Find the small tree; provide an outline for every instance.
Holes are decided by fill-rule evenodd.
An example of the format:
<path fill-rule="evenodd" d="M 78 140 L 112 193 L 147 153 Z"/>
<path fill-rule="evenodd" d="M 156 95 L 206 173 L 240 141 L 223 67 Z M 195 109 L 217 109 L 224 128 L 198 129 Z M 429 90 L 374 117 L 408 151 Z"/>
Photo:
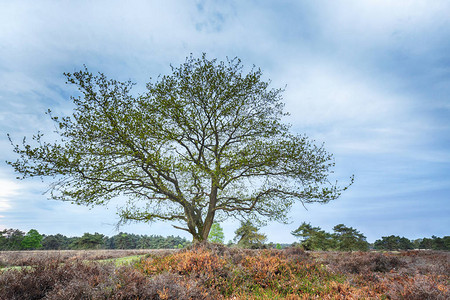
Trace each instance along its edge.
<path fill-rule="evenodd" d="M 348 227 L 343 224 L 339 224 L 333 227 L 334 232 L 333 236 L 337 249 L 343 251 L 351 251 L 355 250 L 366 251 L 368 250 L 369 246 L 364 235 L 357 230 L 351 227 Z"/>
<path fill-rule="evenodd" d="M 335 246 L 332 234 L 326 232 L 319 227 L 312 227 L 310 223 L 303 222 L 297 229 L 291 232 L 291 234 L 298 238 L 301 238 L 301 246 L 306 250 L 326 250 L 334 248 Z"/>
<path fill-rule="evenodd" d="M 397 236 L 391 235 L 392 236 L 383 237 L 380 239 L 375 241 L 374 244 L 375 249 L 388 250 L 406 250 L 413 249 L 413 243 L 408 239 L 404 237 Z"/>
<path fill-rule="evenodd" d="M 84 233 L 82 237 L 78 238 L 72 243 L 72 247 L 76 249 L 100 249 L 101 247 L 104 243 L 104 237 L 106 237 L 102 234 L 97 233 L 93 234 L 88 233 Z"/>
<path fill-rule="evenodd" d="M 241 222 L 241 226 L 235 231 L 235 236 L 234 241 L 237 242 L 237 245 L 244 248 L 250 248 L 255 249 L 263 247 L 263 246 L 267 239 L 266 235 L 258 232 L 259 228 L 255 226 L 248 220 L 244 222 Z"/>
<path fill-rule="evenodd" d="M 68 249 L 70 243 L 69 242 L 69 238 L 61 234 L 58 234 L 54 235 L 48 235 L 44 236 L 42 243 L 43 249 L 48 250 L 57 250 Z"/>
<path fill-rule="evenodd" d="M 216 222 L 212 225 L 210 233 L 208 237 L 208 240 L 213 243 L 219 243 L 223 244 L 224 242 L 224 233 L 222 228 L 219 223 Z"/>
<path fill-rule="evenodd" d="M 37 230 L 33 229 L 31 229 L 24 237 L 21 243 L 21 245 L 22 249 L 26 249 L 29 250 L 34 249 L 38 249 L 42 248 L 42 243 L 43 237 Z"/>
<path fill-rule="evenodd" d="M 62 139 L 51 143 L 44 141 L 44 134 L 39 133 L 33 137 L 35 145 L 29 144 L 24 138 L 22 146 L 12 144 L 20 159 L 8 163 L 25 178 L 36 176 L 48 176 L 57 180 L 51 186 L 51 198 L 83 205 L 106 205 L 111 199 L 124 194 L 130 198 L 128 205 L 119 208 L 121 222 L 139 221 L 150 222 L 158 220 L 177 222 L 173 227 L 190 232 L 195 241 L 206 240 L 216 216 L 237 218 L 254 217 L 267 220 L 286 221 L 286 214 L 296 200 L 304 204 L 316 202 L 326 203 L 337 198 L 344 189 L 330 183 L 328 177 L 334 164 L 332 156 L 305 136 L 290 133 L 289 126 L 281 122 L 283 115 L 282 90 L 269 88 L 269 82 L 262 80 L 262 72 L 254 67 L 245 75 L 240 60 L 236 59 L 220 62 L 208 60 L 205 55 L 198 59 L 190 57 L 178 68 L 172 67 L 172 75 L 162 76 L 154 83 L 147 83 L 148 93 L 136 96 L 131 95 L 132 83 L 109 80 L 102 74 L 96 76 L 86 70 L 66 75 L 68 82 L 77 86 L 82 96 L 72 98 L 75 109 L 73 115 L 60 118 L 49 113 Z"/>

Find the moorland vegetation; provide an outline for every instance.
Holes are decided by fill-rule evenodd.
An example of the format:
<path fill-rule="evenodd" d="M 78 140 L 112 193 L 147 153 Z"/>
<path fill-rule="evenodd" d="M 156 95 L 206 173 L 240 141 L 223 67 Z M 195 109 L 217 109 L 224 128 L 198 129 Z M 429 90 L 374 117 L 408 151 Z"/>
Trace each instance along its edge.
<path fill-rule="evenodd" d="M 310 251 L 306 252 L 298 247 L 290 247 L 282 250 L 272 249 L 257 250 L 227 247 L 220 244 L 198 243 L 185 249 L 179 250 L 147 250 L 148 254 L 139 256 L 125 263 L 120 263 L 116 260 L 99 260 L 94 255 L 89 258 L 80 256 L 62 257 L 55 252 L 53 257 L 34 256 L 29 258 L 28 267 L 16 268 L 5 268 L 0 271 L 0 299 L 170 299 L 387 299 L 449 299 L 450 252 L 440 251 L 361 252 Z"/>

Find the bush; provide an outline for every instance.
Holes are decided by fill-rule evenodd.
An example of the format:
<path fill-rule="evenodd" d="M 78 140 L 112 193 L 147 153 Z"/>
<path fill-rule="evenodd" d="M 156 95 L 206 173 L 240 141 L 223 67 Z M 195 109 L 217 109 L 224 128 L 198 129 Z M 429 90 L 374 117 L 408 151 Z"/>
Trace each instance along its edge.
<path fill-rule="evenodd" d="M 349 253 L 334 253 L 334 255 L 329 255 L 326 262 L 332 270 L 343 273 L 355 274 L 375 272 L 389 272 L 407 264 L 396 256 L 379 253 L 357 252 Z"/>
<path fill-rule="evenodd" d="M 405 299 L 414 300 L 437 299 L 445 300 L 450 299 L 450 294 L 447 283 L 433 276 L 416 274 L 416 275 L 410 277 L 404 276 L 397 276 L 385 282 L 387 292 L 386 294 L 392 299 Z"/>

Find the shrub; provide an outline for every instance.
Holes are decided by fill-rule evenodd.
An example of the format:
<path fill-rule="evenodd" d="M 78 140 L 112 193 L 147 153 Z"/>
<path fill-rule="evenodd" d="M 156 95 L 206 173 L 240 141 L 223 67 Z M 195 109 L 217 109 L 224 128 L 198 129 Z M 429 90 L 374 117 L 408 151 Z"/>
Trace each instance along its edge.
<path fill-rule="evenodd" d="M 130 266 L 115 268 L 113 264 L 85 263 L 78 261 L 63 264 L 59 261 L 51 261 L 46 263 L 41 263 L 30 268 L 24 268 L 20 270 L 9 270 L 0 275 L 0 299 L 4 300 L 25 299 L 125 299 L 201 299 L 220 298 L 215 290 L 209 290 L 194 281 L 182 279 L 174 274 L 161 274 L 150 278 Z"/>
<path fill-rule="evenodd" d="M 430 275 L 425 275 L 417 274 L 413 276 L 394 276 L 393 278 L 385 279 L 383 283 L 385 287 L 387 296 L 391 299 L 407 299 L 414 300 L 437 299 L 441 299 L 443 300 L 450 299 L 450 292 L 448 286 L 448 282 L 442 278 Z"/>
<path fill-rule="evenodd" d="M 405 265 L 406 263 L 399 258 L 391 255 L 379 253 L 355 252 L 351 253 L 340 253 L 334 256 L 328 257 L 328 264 L 330 268 L 337 272 L 355 274 L 375 272 L 388 272 L 395 269 Z"/>

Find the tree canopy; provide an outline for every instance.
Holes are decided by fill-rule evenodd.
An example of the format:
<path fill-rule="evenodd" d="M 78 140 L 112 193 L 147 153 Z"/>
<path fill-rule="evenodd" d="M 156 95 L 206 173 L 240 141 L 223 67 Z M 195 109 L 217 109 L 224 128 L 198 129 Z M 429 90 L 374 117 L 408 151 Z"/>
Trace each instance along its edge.
<path fill-rule="evenodd" d="M 391 235 L 389 236 L 383 237 L 380 239 L 375 241 L 374 244 L 375 249 L 392 250 L 406 250 L 413 249 L 413 243 L 408 239 L 407 238 L 398 236 Z"/>
<path fill-rule="evenodd" d="M 291 234 L 298 238 L 301 238 L 301 246 L 307 250 L 333 250 L 348 251 L 359 250 L 364 251 L 368 250 L 369 246 L 365 236 L 357 230 L 351 227 L 348 227 L 343 224 L 339 224 L 333 227 L 334 233 L 329 233 L 323 230 L 319 227 L 313 227 L 310 223 L 303 222 L 297 229 L 291 232 Z"/>
<path fill-rule="evenodd" d="M 33 229 L 31 229 L 24 237 L 21 243 L 22 249 L 37 249 L 42 248 L 42 243 L 43 237 L 37 230 Z"/>
<path fill-rule="evenodd" d="M 334 248 L 335 241 L 333 240 L 333 236 L 329 233 L 326 232 L 319 227 L 313 227 L 310 223 L 303 222 L 297 229 L 291 232 L 291 234 L 298 238 L 302 238 L 301 244 L 304 249 L 309 250 L 326 250 Z"/>
<path fill-rule="evenodd" d="M 156 81 L 147 84 L 147 92 L 136 96 L 131 93 L 132 83 L 109 79 L 102 73 L 95 75 L 87 70 L 66 74 L 68 83 L 77 86 L 81 94 L 73 98 L 74 111 L 71 116 L 57 117 L 49 109 L 48 113 L 55 123 L 60 139 L 50 143 L 41 131 L 29 142 L 24 138 L 22 145 L 13 144 L 14 150 L 20 157 L 17 161 L 7 162 L 24 177 L 47 176 L 54 178 L 50 191 L 52 198 L 84 205 L 104 205 L 117 196 L 128 196 L 129 202 L 117 209 L 122 223 L 133 221 L 172 221 L 174 227 L 190 232 L 195 240 L 206 240 L 213 222 L 217 217 L 256 218 L 263 220 L 287 221 L 286 214 L 296 200 L 304 204 L 315 202 L 326 203 L 337 198 L 344 189 L 328 179 L 334 165 L 333 156 L 305 136 L 291 133 L 288 125 L 283 123 L 282 89 L 269 88 L 270 82 L 263 80 L 261 70 L 254 67 L 246 73 L 238 58 L 225 61 L 209 60 L 205 54 L 200 58 L 189 57 L 178 67 L 172 67 L 172 74 L 158 77 Z"/>
<path fill-rule="evenodd" d="M 334 225 L 333 230 L 334 231 L 333 235 L 336 245 L 335 245 L 337 250 L 345 251 L 360 250 L 364 251 L 368 250 L 369 246 L 365 236 L 357 230 L 351 227 L 348 227 L 343 224 L 339 224 L 335 226 Z"/>

